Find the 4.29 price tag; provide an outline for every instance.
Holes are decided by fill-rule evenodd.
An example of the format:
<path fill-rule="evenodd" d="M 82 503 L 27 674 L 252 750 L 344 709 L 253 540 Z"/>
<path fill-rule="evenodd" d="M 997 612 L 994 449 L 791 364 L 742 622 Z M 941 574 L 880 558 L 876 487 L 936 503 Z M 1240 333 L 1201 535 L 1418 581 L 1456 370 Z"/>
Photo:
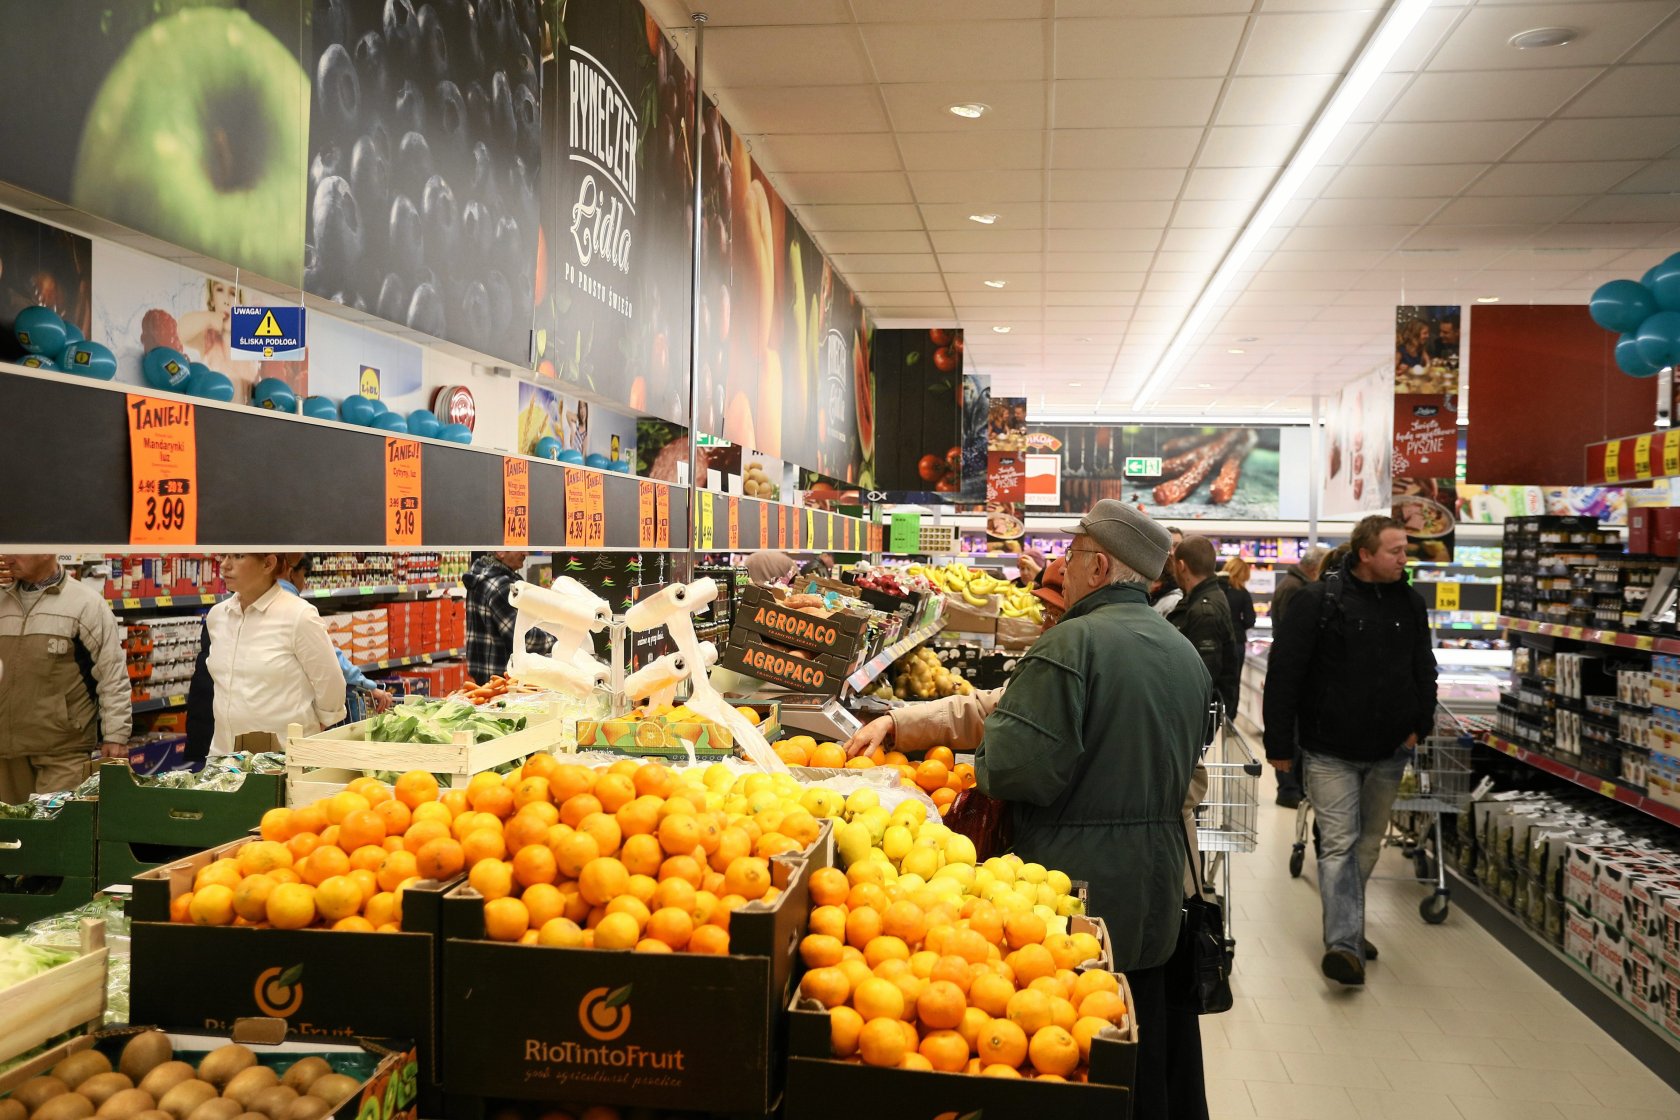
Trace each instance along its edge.
<path fill-rule="evenodd" d="M 196 412 L 194 404 L 131 394 L 127 397 L 132 479 L 130 544 L 197 544 L 198 492 L 196 434 Z"/>

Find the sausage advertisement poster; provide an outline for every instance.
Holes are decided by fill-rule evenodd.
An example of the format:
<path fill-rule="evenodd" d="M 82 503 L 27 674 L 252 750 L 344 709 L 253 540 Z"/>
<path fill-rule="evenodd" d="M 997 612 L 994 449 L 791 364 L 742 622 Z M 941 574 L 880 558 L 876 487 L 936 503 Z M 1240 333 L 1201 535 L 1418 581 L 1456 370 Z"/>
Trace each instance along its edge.
<path fill-rule="evenodd" d="M 1061 497 L 1059 511 L 1080 514 L 1101 498 L 1120 499 L 1166 519 L 1275 519 L 1279 517 L 1280 431 L 1274 427 L 1195 427 L 1168 425 L 1121 426 L 1096 424 L 1032 425 L 1027 440 L 1032 443 L 1048 443 L 1033 437 L 1048 436 L 1061 442 Z"/>

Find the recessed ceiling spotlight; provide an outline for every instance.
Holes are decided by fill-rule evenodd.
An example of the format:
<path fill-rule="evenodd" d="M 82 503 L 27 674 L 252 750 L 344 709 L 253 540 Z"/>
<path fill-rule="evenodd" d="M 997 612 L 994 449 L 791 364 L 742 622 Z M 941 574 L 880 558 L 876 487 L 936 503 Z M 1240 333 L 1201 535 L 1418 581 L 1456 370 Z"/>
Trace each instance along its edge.
<path fill-rule="evenodd" d="M 1002 280 L 987 280 L 983 282 L 988 288 L 1000 289 L 1006 286 L 1006 281 Z"/>
<path fill-rule="evenodd" d="M 1071 389 L 1072 388 L 1082 387 L 1082 382 L 1069 382 L 1068 385 Z"/>
<path fill-rule="evenodd" d="M 1543 49 L 1564 46 L 1575 40 L 1579 33 L 1573 28 L 1552 26 L 1526 30 L 1514 35 L 1508 40 L 1509 44 L 1520 50 Z"/>
<path fill-rule="evenodd" d="M 996 223 L 999 219 L 1000 215 L 993 213 L 978 213 L 969 215 L 969 220 L 984 225 L 990 225 Z"/>
<path fill-rule="evenodd" d="M 990 109 L 986 104 L 977 102 L 968 102 L 950 105 L 948 111 L 952 114 L 967 119 L 977 119 L 984 115 Z"/>
<path fill-rule="evenodd" d="M 1245 349 L 1239 348 L 1228 348 L 1226 352 L 1229 354 L 1238 355 L 1246 353 Z"/>
<path fill-rule="evenodd" d="M 1259 341 L 1259 336 L 1246 336 L 1237 339 L 1238 342 L 1243 343 L 1250 343 Z"/>
<path fill-rule="evenodd" d="M 1213 387 L 1212 383 L 1197 383 L 1195 388 L 1202 389 L 1208 389 Z"/>
<path fill-rule="evenodd" d="M 1476 302 L 1480 304 L 1490 304 L 1500 302 L 1500 297 L 1496 296 L 1489 296 L 1487 297 L 1477 297 Z"/>
<path fill-rule="evenodd" d="M 1010 333 L 1013 328 L 1009 326 L 993 326 L 992 329 L 995 333 L 1004 334 Z"/>

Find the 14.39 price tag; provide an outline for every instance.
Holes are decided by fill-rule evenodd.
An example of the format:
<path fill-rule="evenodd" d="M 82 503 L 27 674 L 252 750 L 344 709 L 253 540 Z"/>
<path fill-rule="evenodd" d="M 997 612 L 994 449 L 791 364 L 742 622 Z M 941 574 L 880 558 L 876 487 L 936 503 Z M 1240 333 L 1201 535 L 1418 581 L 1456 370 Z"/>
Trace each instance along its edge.
<path fill-rule="evenodd" d="M 198 491 L 196 433 L 196 412 L 194 404 L 131 394 L 127 396 L 132 478 L 130 544 L 188 545 L 197 544 Z"/>
<path fill-rule="evenodd" d="M 510 457 L 504 459 L 504 547 L 523 550 L 529 547 L 530 514 L 529 501 L 529 461 Z"/>

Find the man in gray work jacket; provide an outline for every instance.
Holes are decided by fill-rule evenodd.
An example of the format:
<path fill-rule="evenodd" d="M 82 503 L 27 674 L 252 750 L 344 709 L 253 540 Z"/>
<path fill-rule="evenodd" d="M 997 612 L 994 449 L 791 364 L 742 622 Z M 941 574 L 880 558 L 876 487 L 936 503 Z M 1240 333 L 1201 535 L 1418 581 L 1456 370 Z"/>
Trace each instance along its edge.
<path fill-rule="evenodd" d="M 1108 922 L 1116 966 L 1130 977 L 1140 1035 L 1134 1116 L 1175 1119 L 1207 1116 L 1187 950 L 1179 949 L 1188 844 L 1181 811 L 1206 735 L 1212 681 L 1193 645 L 1148 604 L 1148 585 L 1161 574 L 1172 542 L 1164 529 L 1134 507 L 1104 498 L 1075 527 L 1063 581 L 1068 611 L 1023 657 L 986 726 L 975 760 L 980 791 L 1013 804 L 1016 854 L 1088 882 L 1091 911 Z"/>

